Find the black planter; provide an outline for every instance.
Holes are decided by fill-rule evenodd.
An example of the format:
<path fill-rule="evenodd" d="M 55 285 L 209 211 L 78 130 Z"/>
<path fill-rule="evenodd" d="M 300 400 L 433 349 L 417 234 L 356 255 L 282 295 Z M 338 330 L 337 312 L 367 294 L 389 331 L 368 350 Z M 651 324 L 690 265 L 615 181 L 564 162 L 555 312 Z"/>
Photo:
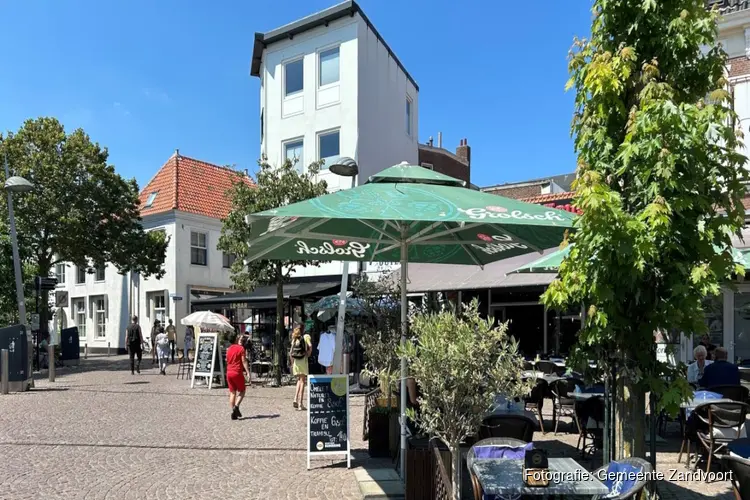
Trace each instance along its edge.
<path fill-rule="evenodd" d="M 377 407 L 371 409 L 368 415 L 369 425 L 368 449 L 369 455 L 374 458 L 385 458 L 391 456 L 390 445 L 390 425 L 391 420 L 390 413 L 384 408 Z"/>

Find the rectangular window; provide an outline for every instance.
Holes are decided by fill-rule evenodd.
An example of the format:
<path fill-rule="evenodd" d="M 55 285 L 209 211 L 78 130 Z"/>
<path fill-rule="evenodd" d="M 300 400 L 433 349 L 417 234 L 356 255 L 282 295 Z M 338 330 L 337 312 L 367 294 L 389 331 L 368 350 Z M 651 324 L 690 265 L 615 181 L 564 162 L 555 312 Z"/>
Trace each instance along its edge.
<path fill-rule="evenodd" d="M 336 131 L 323 133 L 319 135 L 319 158 L 322 160 L 326 160 L 323 169 L 327 169 L 330 165 L 332 160 L 340 155 L 340 133 L 337 129 Z"/>
<path fill-rule="evenodd" d="M 55 272 L 58 284 L 65 284 L 66 270 L 66 266 L 64 263 L 60 263 L 55 265 Z"/>
<path fill-rule="evenodd" d="M 432 170 L 434 170 L 434 167 L 432 163 L 421 162 L 421 167 L 426 168 Z"/>
<path fill-rule="evenodd" d="M 236 260 L 236 255 L 224 252 L 223 255 L 223 268 L 230 268 L 232 265 Z"/>
<path fill-rule="evenodd" d="M 411 99 L 407 96 L 406 103 L 406 117 L 405 115 L 406 123 L 406 132 L 408 136 L 412 137 L 412 103 Z"/>
<path fill-rule="evenodd" d="M 84 284 L 86 281 L 86 268 L 82 266 L 77 266 L 76 269 L 76 284 Z"/>
<path fill-rule="evenodd" d="M 165 297 L 163 293 L 161 294 L 154 295 L 153 310 L 153 319 L 158 320 L 163 327 L 166 317 L 166 306 Z"/>
<path fill-rule="evenodd" d="M 285 85 L 285 96 L 289 96 L 297 93 L 303 91 L 303 59 L 299 59 L 294 61 L 289 62 L 284 65 Z"/>
<path fill-rule="evenodd" d="M 319 86 L 323 86 L 338 82 L 339 80 L 339 47 L 333 48 L 320 52 L 319 57 Z"/>
<path fill-rule="evenodd" d="M 285 158 L 291 161 L 294 166 L 296 166 L 297 170 L 301 172 L 304 170 L 303 155 L 303 146 L 304 144 L 302 139 L 292 141 L 284 143 L 284 152 Z"/>
<path fill-rule="evenodd" d="M 148 197 L 148 198 L 144 206 L 144 208 L 147 208 L 152 206 L 158 193 L 159 192 L 152 192 Z"/>
<path fill-rule="evenodd" d="M 85 300 L 79 300 L 75 302 L 75 317 L 76 325 L 78 328 L 80 338 L 85 339 L 86 337 L 86 319 L 85 304 Z"/>
<path fill-rule="evenodd" d="M 98 298 L 94 301 L 95 309 L 95 313 L 96 335 L 97 338 L 102 338 L 106 336 L 106 302 L 104 298 Z"/>
<path fill-rule="evenodd" d="M 97 267 L 95 273 L 95 281 L 102 282 L 100 281 L 105 281 L 105 275 L 106 265 L 102 265 L 101 267 Z"/>
<path fill-rule="evenodd" d="M 191 231 L 191 264 L 205 266 L 207 265 L 207 236 L 205 233 L 195 232 Z"/>

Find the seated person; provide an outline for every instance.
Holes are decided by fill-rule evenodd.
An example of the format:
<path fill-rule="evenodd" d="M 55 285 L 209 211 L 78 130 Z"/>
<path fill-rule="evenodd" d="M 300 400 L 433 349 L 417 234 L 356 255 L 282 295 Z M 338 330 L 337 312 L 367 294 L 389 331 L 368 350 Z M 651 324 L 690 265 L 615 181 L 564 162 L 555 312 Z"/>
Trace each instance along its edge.
<path fill-rule="evenodd" d="M 708 365 L 712 364 L 712 361 L 707 359 L 708 355 L 707 350 L 704 345 L 698 345 L 694 350 L 694 354 L 695 362 L 690 364 L 687 371 L 687 381 L 692 384 L 697 384 L 699 380 L 703 377 L 705 369 Z"/>
<path fill-rule="evenodd" d="M 740 379 L 739 371 L 737 366 L 727 361 L 728 353 L 726 349 L 722 347 L 717 347 L 714 351 L 714 362 L 705 368 L 703 377 L 700 378 L 699 383 L 701 387 L 709 388 L 721 385 L 740 385 Z"/>

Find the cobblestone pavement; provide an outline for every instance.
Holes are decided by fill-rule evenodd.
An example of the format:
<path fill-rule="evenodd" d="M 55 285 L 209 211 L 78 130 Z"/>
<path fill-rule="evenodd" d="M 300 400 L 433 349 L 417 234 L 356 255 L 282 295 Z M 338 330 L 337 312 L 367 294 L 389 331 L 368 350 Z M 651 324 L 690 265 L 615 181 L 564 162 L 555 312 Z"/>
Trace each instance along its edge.
<path fill-rule="evenodd" d="M 176 367 L 170 365 L 167 376 L 161 376 L 148 360 L 141 375 L 131 376 L 123 357 L 83 359 L 80 369 L 60 368 L 55 384 L 39 378 L 34 391 L 0 396 L 0 499 L 194 499 L 361 499 L 353 472 L 346 469 L 345 461 L 334 459 L 314 459 L 311 471 L 306 471 L 305 437 L 306 433 L 305 413 L 292 409 L 293 387 L 277 389 L 254 387 L 242 405 L 243 421 L 230 421 L 226 389 L 190 388 L 189 381 L 175 379 Z M 367 448 L 360 443 L 363 398 L 352 398 L 353 418 L 351 429 L 355 449 Z M 362 455 L 357 451 L 353 467 Z"/>
<path fill-rule="evenodd" d="M 176 366 L 170 365 L 167 376 L 160 376 L 147 360 L 142 375 L 131 376 L 124 357 L 82 359 L 82 367 L 60 369 L 55 384 L 39 378 L 32 392 L 0 396 L 0 499 L 199 499 L 361 499 L 354 475 L 340 459 L 313 459 L 311 471 L 306 471 L 305 443 L 306 429 L 305 413 L 292 410 L 293 387 L 276 389 L 254 386 L 243 404 L 243 421 L 230 421 L 225 389 L 190 388 L 189 380 L 176 380 Z M 683 481 L 659 483 L 660 496 L 665 500 L 733 499 L 728 482 Z M 577 436 L 570 434 L 564 418 L 558 434 L 537 432 L 534 440 L 549 450 L 551 456 L 571 456 L 591 471 L 600 464 L 591 460 L 581 460 L 576 448 Z M 391 461 L 375 462 L 367 459 L 366 444 L 360 441 L 364 398 L 354 396 L 351 401 L 352 468 L 368 465 L 389 466 Z M 683 463 L 677 464 L 678 441 L 674 438 L 659 447 L 658 468 L 668 475 L 671 469 L 688 473 Z M 544 415 L 549 429 L 552 415 Z"/>

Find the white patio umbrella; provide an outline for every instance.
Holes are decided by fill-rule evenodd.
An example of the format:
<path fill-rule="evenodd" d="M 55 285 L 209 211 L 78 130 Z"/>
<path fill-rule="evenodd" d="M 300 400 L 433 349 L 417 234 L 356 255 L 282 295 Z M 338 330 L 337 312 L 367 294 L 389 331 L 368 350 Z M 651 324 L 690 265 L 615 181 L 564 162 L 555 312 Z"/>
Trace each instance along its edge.
<path fill-rule="evenodd" d="M 181 324 L 197 327 L 203 330 L 230 331 L 234 329 L 229 319 L 222 315 L 209 311 L 198 311 L 187 316 L 181 320 Z"/>

